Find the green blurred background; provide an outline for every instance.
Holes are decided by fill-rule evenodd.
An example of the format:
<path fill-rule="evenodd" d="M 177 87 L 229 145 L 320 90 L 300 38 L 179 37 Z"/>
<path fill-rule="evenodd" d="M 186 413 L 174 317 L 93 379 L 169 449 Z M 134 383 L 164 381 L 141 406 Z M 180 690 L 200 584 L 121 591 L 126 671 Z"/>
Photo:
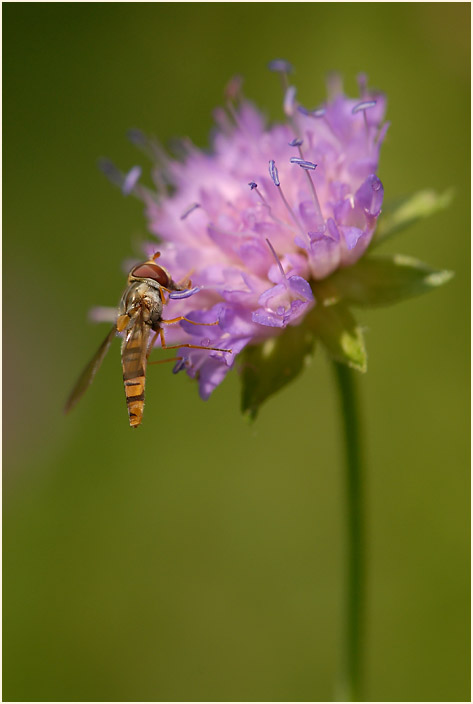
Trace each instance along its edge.
<path fill-rule="evenodd" d="M 144 425 L 136 433 L 128 428 L 117 342 L 81 405 L 67 418 L 60 409 L 75 378 L 106 332 L 85 320 L 92 305 L 115 305 L 124 286 L 123 261 L 136 253 L 148 234 L 140 203 L 120 196 L 96 168 L 97 157 L 107 155 L 124 168 L 145 160 L 124 138 L 127 128 L 137 126 L 165 141 L 186 134 L 201 146 L 207 146 L 213 108 L 222 102 L 223 86 L 235 72 L 245 75 L 245 91 L 274 119 L 282 119 L 279 83 L 266 69 L 267 60 L 281 55 L 294 63 L 301 102 L 312 105 L 323 99 L 325 74 L 333 68 L 343 73 L 347 90 L 355 95 L 357 72 L 367 71 L 372 85 L 387 91 L 391 124 L 379 171 L 389 198 L 427 187 L 457 189 L 454 206 L 384 246 L 455 271 L 454 281 L 430 295 L 381 310 L 361 312 L 369 350 L 369 372 L 361 381 L 369 463 L 365 488 L 368 505 L 369 590 L 366 697 L 371 700 L 469 700 L 469 124 L 469 5 L 440 3 L 304 4 L 13 3 L 3 5 L 4 117 L 4 693 L 5 700 L 331 700 L 339 655 L 343 559 L 343 490 L 339 425 L 331 368 L 320 351 L 306 374 L 270 401 L 252 427 L 239 414 L 239 379 L 232 373 L 207 404 L 199 400 L 195 384 L 165 367 L 150 369 Z"/>

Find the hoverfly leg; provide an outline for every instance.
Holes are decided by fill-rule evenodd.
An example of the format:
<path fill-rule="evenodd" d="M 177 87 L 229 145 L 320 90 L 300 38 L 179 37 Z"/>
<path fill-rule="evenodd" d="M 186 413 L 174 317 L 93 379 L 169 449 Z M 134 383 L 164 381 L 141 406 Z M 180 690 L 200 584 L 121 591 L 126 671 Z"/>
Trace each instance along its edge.
<path fill-rule="evenodd" d="M 182 321 L 185 321 L 195 325 L 201 325 L 210 326 L 219 325 L 218 321 L 216 321 L 212 323 L 204 323 L 190 320 L 184 316 L 180 316 L 173 319 L 166 320 L 162 320 L 161 323 L 171 324 Z"/>
<path fill-rule="evenodd" d="M 162 363 L 173 362 L 178 361 L 183 359 L 182 357 L 178 356 L 179 357 L 168 358 L 163 360 L 159 360 L 148 362 L 149 365 L 162 364 Z"/>
<path fill-rule="evenodd" d="M 230 349 L 225 349 L 200 345 L 195 345 L 187 343 L 169 346 L 166 345 L 164 334 L 164 330 L 160 328 L 159 333 L 161 340 L 161 345 L 162 349 L 178 349 L 182 348 L 199 349 L 207 350 L 225 352 L 230 353 L 233 351 Z"/>
<path fill-rule="evenodd" d="M 172 358 L 168 358 L 163 360 L 159 360 L 148 362 L 149 365 L 159 364 L 169 362 L 178 361 L 182 359 L 182 357 L 174 357 Z M 157 338 L 160 333 L 158 329 L 153 337 L 150 344 L 148 349 L 147 358 L 149 358 L 149 356 L 153 348 Z"/>
<path fill-rule="evenodd" d="M 159 330 L 157 330 L 152 338 L 148 347 L 146 358 L 148 359 L 152 350 L 154 346 L 156 341 L 159 334 Z"/>

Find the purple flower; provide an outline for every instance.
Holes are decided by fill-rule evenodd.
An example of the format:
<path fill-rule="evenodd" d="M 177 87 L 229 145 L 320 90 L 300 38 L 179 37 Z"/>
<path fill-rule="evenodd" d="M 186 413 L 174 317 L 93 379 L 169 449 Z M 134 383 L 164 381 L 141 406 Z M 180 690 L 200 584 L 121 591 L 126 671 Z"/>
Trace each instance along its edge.
<path fill-rule="evenodd" d="M 182 349 L 183 361 L 178 366 L 199 379 L 200 393 L 205 400 L 223 379 L 243 349 L 282 334 L 287 326 L 297 326 L 316 303 L 310 283 L 331 275 L 336 269 L 351 266 L 363 255 L 371 240 L 382 205 L 383 187 L 376 174 L 380 147 L 388 126 L 384 123 L 385 97 L 368 91 L 363 81 L 359 98 L 347 98 L 332 80 L 329 98 L 320 107 L 308 109 L 296 103 L 294 87 L 288 86 L 284 102 L 287 123 L 267 127 L 260 112 L 251 103 L 232 94 L 227 111 L 216 110 L 217 128 L 209 154 L 186 142 L 181 162 L 165 156 L 158 146 L 148 150 L 160 159 L 153 172 L 158 194 L 143 188 L 137 194 L 145 200 L 150 231 L 160 238 L 161 261 L 176 281 L 190 277 L 200 292 L 188 298 L 172 300 L 172 318 L 181 315 L 204 322 L 220 321 L 218 326 L 202 328 L 184 323 L 166 330 L 169 340 L 233 349 L 231 354 Z M 157 248 L 151 244 L 149 254 Z"/>

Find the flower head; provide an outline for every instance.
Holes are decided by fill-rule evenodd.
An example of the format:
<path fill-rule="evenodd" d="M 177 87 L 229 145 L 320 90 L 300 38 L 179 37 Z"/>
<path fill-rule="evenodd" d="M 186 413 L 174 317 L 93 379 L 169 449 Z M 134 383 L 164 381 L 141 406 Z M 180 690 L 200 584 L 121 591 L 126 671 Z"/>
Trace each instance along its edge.
<path fill-rule="evenodd" d="M 234 363 L 235 357 L 247 345 L 257 344 L 282 333 L 285 327 L 298 325 L 316 302 L 309 282 L 325 278 L 338 268 L 352 265 L 364 252 L 370 243 L 382 205 L 383 187 L 376 174 L 380 147 L 387 128 L 382 126 L 385 108 L 385 97 L 367 91 L 363 83 L 361 96 L 352 100 L 333 88 L 327 102 L 310 111 L 296 102 L 294 86 L 287 87 L 284 101 L 287 123 L 267 127 L 262 115 L 250 102 L 240 97 L 239 84 L 231 83 L 227 109 L 214 112 L 217 125 L 210 154 L 183 142 L 183 157 L 178 162 L 160 154 L 154 171 L 158 194 L 142 190 L 151 231 L 159 238 L 163 263 L 176 280 L 190 276 L 193 283 L 201 289 L 199 295 L 173 304 L 180 313 L 205 323 L 217 319 L 220 325 L 205 334 L 212 346 L 232 348 L 232 355 L 187 349 L 185 363 L 178 366 L 199 379 L 201 396 L 207 398 Z M 182 322 L 182 329 L 201 344 L 202 329 Z M 284 70 L 283 62 L 276 62 L 273 70 Z"/>
<path fill-rule="evenodd" d="M 132 141 L 154 159 L 154 193 L 138 183 L 141 171 L 136 167 L 123 176 L 107 162 L 103 169 L 125 194 L 133 193 L 145 201 L 150 231 L 160 239 L 161 261 L 176 281 L 191 278 L 197 294 L 173 298 L 173 317 L 183 315 L 195 321 L 209 323 L 218 320 L 218 326 L 203 328 L 183 321 L 171 334 L 173 345 L 183 342 L 228 349 L 231 353 L 185 349 L 175 371 L 186 370 L 190 376 L 198 378 L 201 397 L 206 399 L 226 375 L 240 351 L 291 337 L 289 333 L 311 317 L 311 327 L 333 355 L 363 370 L 366 365 L 361 334 L 346 309 L 334 306 L 328 323 L 321 311 L 346 297 L 397 298 L 400 292 L 366 292 L 360 279 L 343 279 L 343 272 L 356 271 L 356 265 L 371 243 L 383 202 L 383 186 L 377 175 L 380 148 L 389 124 L 383 123 L 386 104 L 384 95 L 368 90 L 366 76 L 359 76 L 360 95 L 355 99 L 344 96 L 339 76 L 330 76 L 326 101 L 311 109 L 296 102 L 296 87 L 289 84 L 290 64 L 279 59 L 270 65 L 271 70 L 281 74 L 284 96 L 285 123 L 268 126 L 259 110 L 241 95 L 241 79 L 232 80 L 226 90 L 226 108 L 215 110 L 216 127 L 209 152 L 200 150 L 186 140 L 179 143 L 180 159 L 170 158 L 160 146 L 137 130 L 130 131 Z M 379 280 L 377 286 L 396 286 L 400 275 L 397 269 L 391 278 Z M 148 245 L 148 255 L 156 249 L 156 243 Z M 370 287 L 370 272 L 362 274 Z"/>

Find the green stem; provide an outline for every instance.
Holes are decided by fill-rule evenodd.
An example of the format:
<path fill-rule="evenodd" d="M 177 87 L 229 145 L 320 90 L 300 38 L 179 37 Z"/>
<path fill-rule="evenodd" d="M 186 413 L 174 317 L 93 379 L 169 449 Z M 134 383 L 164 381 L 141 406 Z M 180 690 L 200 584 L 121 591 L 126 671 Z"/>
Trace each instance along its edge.
<path fill-rule="evenodd" d="M 364 579 L 365 567 L 363 502 L 362 493 L 362 461 L 360 419 L 358 406 L 355 373 L 344 364 L 333 362 L 339 392 L 345 449 L 346 473 L 346 519 L 347 542 L 346 553 L 347 565 L 346 569 L 345 610 L 343 621 L 342 665 L 337 695 L 338 701 L 363 701 L 361 694 L 362 686 L 362 676 L 364 613 Z"/>

